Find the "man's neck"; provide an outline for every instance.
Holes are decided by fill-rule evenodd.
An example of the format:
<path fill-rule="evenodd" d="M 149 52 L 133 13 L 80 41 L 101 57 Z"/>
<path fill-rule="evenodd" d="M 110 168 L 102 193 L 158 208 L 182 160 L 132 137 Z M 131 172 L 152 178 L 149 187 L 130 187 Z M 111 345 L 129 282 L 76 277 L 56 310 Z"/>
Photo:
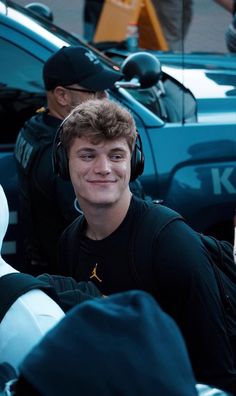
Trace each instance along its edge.
<path fill-rule="evenodd" d="M 122 198 L 122 199 L 112 205 L 108 206 L 90 205 L 84 202 L 80 203 L 82 209 L 87 222 L 86 236 L 94 240 L 101 240 L 107 237 L 117 229 L 124 219 L 127 213 L 129 208 L 132 195 L 129 190 Z"/>
<path fill-rule="evenodd" d="M 57 111 L 57 110 L 52 108 L 48 108 L 48 114 L 52 116 L 61 120 L 65 120 L 64 119 L 67 115 L 67 113 L 64 114 L 63 111 Z"/>

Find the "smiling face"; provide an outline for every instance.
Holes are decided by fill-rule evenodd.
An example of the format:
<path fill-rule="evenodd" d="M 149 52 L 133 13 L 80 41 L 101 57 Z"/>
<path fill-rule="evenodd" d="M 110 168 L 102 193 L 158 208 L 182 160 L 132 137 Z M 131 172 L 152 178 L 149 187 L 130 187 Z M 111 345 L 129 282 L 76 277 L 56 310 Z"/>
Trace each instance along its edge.
<path fill-rule="evenodd" d="M 108 140 L 103 140 L 99 143 L 95 143 L 89 138 L 84 136 L 80 138 L 75 138 L 71 145 L 68 153 L 69 159 L 69 166 L 71 179 L 75 192 L 82 208 L 84 205 L 103 206 L 110 206 L 125 198 L 130 193 L 129 186 L 130 174 L 131 154 L 126 140 L 123 138 Z"/>

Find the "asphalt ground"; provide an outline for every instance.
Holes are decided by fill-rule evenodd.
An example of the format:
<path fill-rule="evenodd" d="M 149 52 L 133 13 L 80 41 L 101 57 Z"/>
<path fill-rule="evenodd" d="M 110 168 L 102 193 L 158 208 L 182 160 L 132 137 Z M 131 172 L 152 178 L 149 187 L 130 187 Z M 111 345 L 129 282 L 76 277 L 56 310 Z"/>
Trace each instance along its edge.
<path fill-rule="evenodd" d="M 194 8 L 193 17 L 190 28 L 185 40 L 184 47 L 186 52 L 198 51 L 209 52 L 228 52 L 225 43 L 225 31 L 231 19 L 231 15 L 224 9 L 212 0 L 194 0 Z M 84 0 L 41 0 L 41 2 L 49 6 L 53 12 L 54 16 L 54 22 L 58 25 L 66 30 L 74 33 L 77 35 L 83 35 L 83 16 Z M 24 5 L 28 4 L 31 1 L 23 0 L 14 0 L 19 4 Z"/>

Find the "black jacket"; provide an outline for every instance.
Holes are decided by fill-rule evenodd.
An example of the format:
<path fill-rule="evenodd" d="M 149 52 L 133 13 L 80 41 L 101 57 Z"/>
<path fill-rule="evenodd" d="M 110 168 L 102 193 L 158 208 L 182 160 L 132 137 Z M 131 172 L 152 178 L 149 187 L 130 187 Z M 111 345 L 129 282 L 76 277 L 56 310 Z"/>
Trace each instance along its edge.
<path fill-rule="evenodd" d="M 37 274 L 46 271 L 50 273 L 55 272 L 54 267 L 54 260 L 57 242 L 63 230 L 78 214 L 74 207 L 74 201 L 75 197 L 73 188 L 70 182 L 67 182 L 54 175 L 53 171 L 51 154 L 54 137 L 61 120 L 51 116 L 47 112 L 43 112 L 36 115 L 26 122 L 18 136 L 15 148 L 15 157 L 17 161 L 17 166 L 19 183 L 20 201 L 20 221 L 23 232 L 25 259 L 25 268 L 21 268 L 21 271 Z"/>

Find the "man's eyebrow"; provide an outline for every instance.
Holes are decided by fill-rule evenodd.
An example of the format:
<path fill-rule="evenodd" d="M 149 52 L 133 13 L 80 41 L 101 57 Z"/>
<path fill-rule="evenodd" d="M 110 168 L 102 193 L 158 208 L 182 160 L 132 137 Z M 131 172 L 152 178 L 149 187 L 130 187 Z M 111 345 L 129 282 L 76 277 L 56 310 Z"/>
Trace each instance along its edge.
<path fill-rule="evenodd" d="M 113 148 L 109 151 L 112 152 L 125 152 L 126 150 L 122 147 L 116 147 L 114 148 Z"/>
<path fill-rule="evenodd" d="M 78 148 L 77 152 L 76 150 L 77 153 L 86 152 L 94 152 L 95 150 L 95 148 L 85 147 L 81 147 L 83 148 Z"/>
<path fill-rule="evenodd" d="M 96 148 L 88 147 L 84 146 L 86 147 L 78 148 L 78 150 L 76 151 L 79 155 L 79 153 L 90 152 L 88 153 L 92 152 L 95 152 L 96 150 Z M 109 150 L 110 153 L 116 153 L 114 152 L 118 153 L 116 152 L 124 153 L 126 150 L 122 147 L 114 147 Z"/>

